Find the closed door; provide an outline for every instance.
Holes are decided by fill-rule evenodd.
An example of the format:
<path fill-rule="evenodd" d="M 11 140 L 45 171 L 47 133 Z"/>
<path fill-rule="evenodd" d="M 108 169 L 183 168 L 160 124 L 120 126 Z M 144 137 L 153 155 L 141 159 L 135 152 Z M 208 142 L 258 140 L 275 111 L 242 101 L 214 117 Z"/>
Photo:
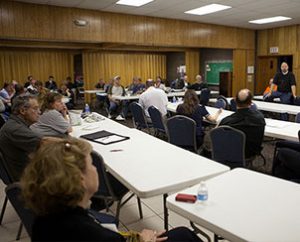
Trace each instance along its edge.
<path fill-rule="evenodd" d="M 255 84 L 255 94 L 262 94 L 265 89 L 269 84 L 270 77 L 271 78 L 273 78 L 277 71 L 277 57 L 259 57 L 257 63 L 256 86 Z"/>

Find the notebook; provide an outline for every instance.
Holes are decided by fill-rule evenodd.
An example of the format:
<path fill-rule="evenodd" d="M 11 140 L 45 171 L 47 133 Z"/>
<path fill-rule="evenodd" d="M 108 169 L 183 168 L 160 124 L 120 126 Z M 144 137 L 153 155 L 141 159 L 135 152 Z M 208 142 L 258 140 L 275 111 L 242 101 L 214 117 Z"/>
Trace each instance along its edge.
<path fill-rule="evenodd" d="M 113 133 L 103 130 L 97 132 L 85 135 L 79 136 L 82 138 L 95 142 L 105 145 L 106 145 L 123 141 L 129 139 L 130 137 L 117 134 Z"/>

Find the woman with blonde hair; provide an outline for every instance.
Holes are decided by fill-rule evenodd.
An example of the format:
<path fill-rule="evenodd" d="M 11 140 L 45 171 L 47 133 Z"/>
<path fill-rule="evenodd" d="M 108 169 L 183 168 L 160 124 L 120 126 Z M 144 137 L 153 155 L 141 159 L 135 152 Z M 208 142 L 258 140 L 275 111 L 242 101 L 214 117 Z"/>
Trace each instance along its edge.
<path fill-rule="evenodd" d="M 31 156 L 31 161 L 25 169 L 21 181 L 22 195 L 27 206 L 34 211 L 37 216 L 32 227 L 32 241 L 125 241 L 124 233 L 112 231 L 103 227 L 88 211 L 90 199 L 98 189 L 99 183 L 97 170 L 92 163 L 91 153 L 92 149 L 91 145 L 85 140 L 73 138 L 66 139 L 49 137 L 43 139 L 38 149 Z M 164 234 L 149 230 L 144 230 L 140 233 L 135 233 L 138 241 L 201 241 L 195 234 L 186 228 L 179 227 Z"/>
<path fill-rule="evenodd" d="M 68 133 L 72 132 L 72 128 L 67 116 L 68 110 L 65 104 L 63 103 L 61 94 L 53 92 L 50 92 L 45 96 L 41 110 L 42 114 L 37 122 L 30 127 L 34 132 L 42 136 L 54 136 L 63 137 L 67 135 Z"/>
<path fill-rule="evenodd" d="M 204 118 L 211 122 L 215 122 L 222 111 L 220 108 L 214 115 L 209 114 L 206 108 L 199 103 L 199 99 L 195 91 L 191 89 L 187 89 L 184 96 L 184 101 L 182 104 L 178 105 L 176 112 L 177 114 L 186 116 L 192 119 L 196 122 L 196 131 L 197 147 L 199 147 L 202 145 L 204 136 L 204 132 L 202 123 Z"/>

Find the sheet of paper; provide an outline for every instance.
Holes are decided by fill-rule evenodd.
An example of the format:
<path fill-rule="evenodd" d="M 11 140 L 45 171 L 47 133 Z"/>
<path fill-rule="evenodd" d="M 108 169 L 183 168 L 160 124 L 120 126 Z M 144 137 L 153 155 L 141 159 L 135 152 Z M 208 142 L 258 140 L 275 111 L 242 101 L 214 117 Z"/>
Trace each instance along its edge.
<path fill-rule="evenodd" d="M 100 142 L 105 144 L 113 142 L 119 141 L 124 139 L 124 137 L 121 137 L 117 135 L 110 135 L 112 136 L 108 136 L 97 139 L 95 139 L 95 141 Z"/>

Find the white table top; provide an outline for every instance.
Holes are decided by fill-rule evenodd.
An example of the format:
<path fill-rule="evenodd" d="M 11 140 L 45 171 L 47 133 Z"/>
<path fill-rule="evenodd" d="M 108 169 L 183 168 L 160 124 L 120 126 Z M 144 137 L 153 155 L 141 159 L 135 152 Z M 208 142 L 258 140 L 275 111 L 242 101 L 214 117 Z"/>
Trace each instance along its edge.
<path fill-rule="evenodd" d="M 113 98 L 120 100 L 138 100 L 140 96 L 140 94 L 136 95 L 131 95 L 119 96 L 113 95 Z M 178 92 L 171 92 L 167 93 L 167 97 L 183 97 L 185 95 L 185 91 L 178 91 L 180 92 L 176 91 Z M 217 94 L 220 92 L 216 91 L 211 91 L 210 95 Z M 196 94 L 199 95 L 201 94 L 201 91 L 196 91 Z"/>
<path fill-rule="evenodd" d="M 102 89 L 95 89 L 91 90 L 84 90 L 83 93 L 94 94 L 100 93 L 104 93 L 106 92 Z"/>
<path fill-rule="evenodd" d="M 266 125 L 265 127 L 265 131 L 264 135 L 270 137 L 288 140 L 293 141 L 298 141 L 298 132 L 300 129 L 300 124 L 298 123 L 279 120 L 272 119 L 268 118 L 265 118 Z M 222 112 L 218 118 L 217 123 L 218 123 L 224 118 L 235 112 L 227 110 L 222 110 Z M 168 111 L 173 112 L 175 113 L 177 107 L 180 102 L 173 103 L 169 102 L 167 107 Z M 206 106 L 207 111 L 211 114 L 213 114 L 217 112 L 218 108 Z"/>
<path fill-rule="evenodd" d="M 176 194 L 172 195 L 167 198 L 167 207 L 182 216 L 194 222 L 231 241 L 274 242 L 284 241 L 287 242 L 293 242 L 300 241 L 300 205 L 300 185 L 256 172 L 239 168 L 213 178 L 207 181 L 208 193 L 208 200 L 206 204 L 192 204 L 174 201 Z M 194 186 L 179 193 L 196 194 L 198 186 Z"/>
<path fill-rule="evenodd" d="M 105 120 L 96 123 L 88 124 L 84 124 L 81 126 L 73 126 L 73 130 L 72 135 L 76 137 L 85 134 L 92 133 L 97 131 L 104 130 L 122 135 L 129 136 L 129 140 L 123 141 L 118 143 L 107 145 L 102 145 L 91 141 L 91 143 L 94 149 L 100 153 L 103 157 L 108 170 L 121 182 L 134 193 L 141 198 L 145 198 L 176 191 L 190 186 L 196 184 L 202 180 L 228 171 L 229 167 L 223 165 L 170 144 L 138 130 L 129 128 L 114 121 L 105 118 Z M 117 152 L 112 152 L 112 150 L 122 150 Z"/>
<path fill-rule="evenodd" d="M 263 100 L 263 95 L 257 95 L 253 97 L 254 100 L 263 101 L 264 99 Z M 276 102 L 280 102 L 280 98 L 274 98 L 273 101 Z"/>
<path fill-rule="evenodd" d="M 252 102 L 256 104 L 258 109 L 264 111 L 279 113 L 287 113 L 295 115 L 299 112 L 300 112 L 300 106 L 294 105 L 285 104 L 274 102 L 269 102 L 253 100 Z M 212 102 L 216 102 L 217 99 L 216 98 L 212 98 L 208 101 Z M 230 102 L 230 101 L 232 98 L 233 97 L 228 97 L 227 100 L 229 104 Z"/>

